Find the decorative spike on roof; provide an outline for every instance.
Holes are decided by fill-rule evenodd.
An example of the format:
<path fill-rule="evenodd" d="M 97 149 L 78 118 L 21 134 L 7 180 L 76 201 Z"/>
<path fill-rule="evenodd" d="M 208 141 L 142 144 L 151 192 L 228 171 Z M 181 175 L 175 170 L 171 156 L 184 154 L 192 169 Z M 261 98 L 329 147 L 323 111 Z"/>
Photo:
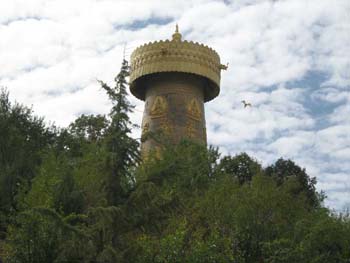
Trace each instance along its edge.
<path fill-rule="evenodd" d="M 176 26 L 175 32 L 172 36 L 172 40 L 175 41 L 181 41 L 182 36 L 179 32 L 178 25 L 177 23 Z"/>

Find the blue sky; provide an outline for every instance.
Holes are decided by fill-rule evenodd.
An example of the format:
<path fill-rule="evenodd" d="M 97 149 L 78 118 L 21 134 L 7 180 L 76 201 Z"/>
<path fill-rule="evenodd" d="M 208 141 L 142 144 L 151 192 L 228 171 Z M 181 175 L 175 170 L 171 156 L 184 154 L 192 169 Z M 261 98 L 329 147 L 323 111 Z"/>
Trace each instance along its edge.
<path fill-rule="evenodd" d="M 124 46 L 127 58 L 135 47 L 146 42 L 170 38 L 177 22 L 184 39 L 205 43 L 219 52 L 223 64 L 229 63 L 229 69 L 222 73 L 221 92 L 218 98 L 206 104 L 207 131 L 209 143 L 219 147 L 224 154 L 248 153 L 264 165 L 272 163 L 280 157 L 292 159 L 318 179 L 317 190 L 324 190 L 327 195 L 326 205 L 339 211 L 350 207 L 350 0 L 246 0 L 234 1 L 190 0 L 164 1 L 154 0 L 136 1 L 102 0 L 6 0 L 0 2 L 0 85 L 9 89 L 11 99 L 32 106 L 36 113 L 61 126 L 66 126 L 82 113 L 88 114 L 107 113 L 111 105 L 96 81 L 101 79 L 111 84 L 120 67 Z M 137 109 L 131 119 L 136 123 L 141 123 L 143 103 L 130 96 Z M 253 107 L 244 109 L 241 103 L 243 99 L 252 103 Z M 134 136 L 139 137 L 140 130 L 134 130 Z"/>

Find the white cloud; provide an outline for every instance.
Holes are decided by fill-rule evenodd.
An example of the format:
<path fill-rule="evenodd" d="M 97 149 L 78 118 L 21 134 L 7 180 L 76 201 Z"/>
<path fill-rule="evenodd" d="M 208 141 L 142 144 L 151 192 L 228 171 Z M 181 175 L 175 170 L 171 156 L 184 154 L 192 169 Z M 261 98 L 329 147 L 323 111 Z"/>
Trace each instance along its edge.
<path fill-rule="evenodd" d="M 350 195 L 341 189 L 342 178 L 350 179 L 349 127 L 350 121 L 350 57 L 350 18 L 350 2 L 346 0 L 307 0 L 278 1 L 258 0 L 231 1 L 197 0 L 162 1 L 156 0 L 139 1 L 113 0 L 14 0 L 0 2 L 0 85 L 8 87 L 11 98 L 32 106 L 35 112 L 60 125 L 66 126 L 81 113 L 109 113 L 110 103 L 95 79 L 102 79 L 111 85 L 120 66 L 125 42 L 127 42 L 126 56 L 138 45 L 145 42 L 169 38 L 173 32 L 175 22 L 178 22 L 185 39 L 202 42 L 214 48 L 220 55 L 223 63 L 229 62 L 229 70 L 222 74 L 221 96 L 206 105 L 208 142 L 220 146 L 223 152 L 232 154 L 245 151 L 261 160 L 265 165 L 273 162 L 279 157 L 291 158 L 319 179 L 319 188 L 328 191 L 329 200 L 327 204 L 339 210 L 348 200 Z M 141 123 L 143 103 L 130 96 L 137 109 L 131 117 L 134 122 Z M 309 73 L 318 72 L 318 82 L 308 82 Z M 253 107 L 244 109 L 240 102 L 244 99 L 252 103 Z M 140 130 L 135 129 L 133 136 L 139 137 Z"/>
<path fill-rule="evenodd" d="M 284 157 L 293 158 L 293 159 L 299 156 L 300 153 L 307 150 L 307 148 L 311 148 L 315 144 L 314 133 L 315 132 L 311 132 L 301 131 L 302 132 L 297 132 L 297 133 L 290 136 L 282 137 L 279 138 L 269 145 L 268 148 L 275 152 L 280 156 Z"/>
<path fill-rule="evenodd" d="M 317 151 L 324 154 L 332 155 L 336 152 L 345 149 L 349 148 L 350 150 L 350 125 L 337 125 L 318 131 L 316 137 L 316 142 L 317 140 L 316 148 L 317 146 Z"/>

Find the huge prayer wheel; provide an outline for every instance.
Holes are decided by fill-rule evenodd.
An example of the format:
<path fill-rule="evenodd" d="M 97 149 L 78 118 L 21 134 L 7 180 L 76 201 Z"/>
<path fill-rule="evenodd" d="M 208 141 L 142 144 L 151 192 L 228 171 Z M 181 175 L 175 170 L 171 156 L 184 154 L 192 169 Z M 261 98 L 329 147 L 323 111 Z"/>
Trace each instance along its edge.
<path fill-rule="evenodd" d="M 145 101 L 145 105 L 142 122 L 141 151 L 144 156 L 151 150 L 156 150 L 161 142 L 161 137 L 168 143 L 176 144 L 183 138 L 191 139 L 206 144 L 206 128 L 204 108 L 204 103 L 218 96 L 220 89 L 220 70 L 228 68 L 221 64 L 219 55 L 212 49 L 202 44 L 180 40 L 181 36 L 176 25 L 176 31 L 173 35 L 172 40 L 158 41 L 143 45 L 134 50 L 131 56 L 130 73 L 130 91 L 137 98 Z"/>

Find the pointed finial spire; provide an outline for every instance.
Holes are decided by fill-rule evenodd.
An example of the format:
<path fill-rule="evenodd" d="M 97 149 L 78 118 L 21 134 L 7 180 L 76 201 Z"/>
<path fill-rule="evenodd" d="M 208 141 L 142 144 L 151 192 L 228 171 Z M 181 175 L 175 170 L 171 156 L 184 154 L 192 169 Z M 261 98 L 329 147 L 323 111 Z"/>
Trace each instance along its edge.
<path fill-rule="evenodd" d="M 182 36 L 179 32 L 178 24 L 176 24 L 175 33 L 172 35 L 173 39 L 171 40 L 176 41 L 181 41 Z"/>

